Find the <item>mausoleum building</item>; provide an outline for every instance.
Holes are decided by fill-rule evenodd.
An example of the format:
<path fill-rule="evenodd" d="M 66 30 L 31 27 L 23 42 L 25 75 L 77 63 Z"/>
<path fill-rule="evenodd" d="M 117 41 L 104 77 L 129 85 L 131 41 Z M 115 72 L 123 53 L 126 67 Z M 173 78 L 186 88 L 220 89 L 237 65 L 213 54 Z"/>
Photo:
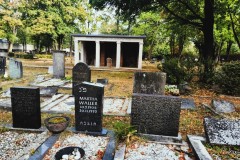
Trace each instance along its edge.
<path fill-rule="evenodd" d="M 79 62 L 83 62 L 91 66 L 91 65 L 97 68 L 102 67 L 114 67 L 117 69 L 124 67 L 129 68 L 133 68 L 142 69 L 142 63 L 143 45 L 143 41 L 146 36 L 137 36 L 115 35 L 89 35 L 75 34 L 71 34 L 74 42 L 74 60 L 76 65 Z"/>

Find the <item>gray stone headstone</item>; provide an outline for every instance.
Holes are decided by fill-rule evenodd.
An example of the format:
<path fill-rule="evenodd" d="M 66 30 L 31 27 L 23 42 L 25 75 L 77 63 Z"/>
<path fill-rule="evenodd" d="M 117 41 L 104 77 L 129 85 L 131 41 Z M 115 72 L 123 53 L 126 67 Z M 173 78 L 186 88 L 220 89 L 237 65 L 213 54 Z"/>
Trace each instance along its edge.
<path fill-rule="evenodd" d="M 91 80 L 91 72 L 90 68 L 86 63 L 81 62 L 77 63 L 73 68 L 72 73 L 72 92 L 73 96 L 75 92 L 74 89 L 75 91 L 75 86 L 79 85 L 80 84 L 85 81 L 88 82 L 92 81 Z"/>
<path fill-rule="evenodd" d="M 65 51 L 52 51 L 53 55 L 53 77 L 56 78 L 65 78 Z"/>
<path fill-rule="evenodd" d="M 220 120 L 209 117 L 205 117 L 207 118 L 204 118 L 204 125 L 206 137 L 207 139 L 211 144 L 222 145 L 240 146 L 240 120 L 235 120 L 218 119 Z"/>
<path fill-rule="evenodd" d="M 24 128 L 37 129 L 41 127 L 41 121 L 40 102 L 40 95 L 39 88 L 29 87 L 12 87 L 11 89 L 10 87 L 11 93 L 12 112 L 13 126 L 13 127 L 20 128 Z"/>
<path fill-rule="evenodd" d="M 153 94 L 155 94 L 164 95 L 165 93 L 166 75 L 166 73 L 162 72 L 135 72 L 134 75 L 134 82 L 133 93 Z"/>
<path fill-rule="evenodd" d="M 49 66 L 48 68 L 48 72 L 49 74 L 53 74 L 53 66 Z"/>
<path fill-rule="evenodd" d="M 22 78 L 23 76 L 23 69 L 22 62 L 14 59 L 15 58 L 10 58 L 9 63 L 9 77 L 13 79 Z"/>
<path fill-rule="evenodd" d="M 6 58 L 7 57 L 4 57 L 0 56 L 0 76 L 5 74 Z"/>
<path fill-rule="evenodd" d="M 95 84 L 87 82 L 84 82 L 76 86 L 74 95 L 75 99 L 75 126 L 77 131 L 100 132 L 102 132 L 102 126 L 103 106 L 104 86 L 100 84 Z"/>
<path fill-rule="evenodd" d="M 235 112 L 235 106 L 230 102 L 222 100 L 212 100 L 212 102 L 213 108 L 217 111 L 215 112 L 222 113 L 228 113 Z"/>
<path fill-rule="evenodd" d="M 178 136 L 179 126 L 179 122 L 181 106 L 181 99 L 176 97 L 159 95 L 142 94 L 138 94 L 134 93 L 132 99 L 131 125 L 136 126 L 138 132 L 142 133 L 159 135 L 174 136 Z"/>
<path fill-rule="evenodd" d="M 40 95 L 44 97 L 50 97 L 54 95 L 58 92 L 58 87 L 47 87 L 45 88 L 41 88 L 40 91 Z"/>

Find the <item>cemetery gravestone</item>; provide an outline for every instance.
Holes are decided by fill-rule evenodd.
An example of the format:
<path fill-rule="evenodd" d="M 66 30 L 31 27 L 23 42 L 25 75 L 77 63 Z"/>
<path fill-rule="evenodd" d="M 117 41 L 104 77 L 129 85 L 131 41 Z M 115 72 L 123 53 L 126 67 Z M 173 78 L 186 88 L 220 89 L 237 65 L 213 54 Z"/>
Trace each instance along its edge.
<path fill-rule="evenodd" d="M 134 93 L 132 99 L 131 125 L 136 126 L 136 128 L 140 133 L 151 134 L 159 135 L 174 136 L 178 136 L 179 127 L 179 123 L 181 104 L 181 99 L 176 97 L 159 95 L 142 94 L 138 94 Z"/>
<path fill-rule="evenodd" d="M 74 96 L 75 91 L 74 91 L 76 86 L 80 84 L 85 81 L 88 82 L 92 81 L 91 80 L 91 71 L 88 65 L 82 62 L 77 63 L 73 68 L 72 73 L 72 92 L 74 93 L 72 93 Z"/>
<path fill-rule="evenodd" d="M 162 72 L 135 72 L 134 75 L 134 84 L 133 93 L 151 94 L 155 94 L 164 95 L 165 93 L 166 75 L 166 73 Z"/>
<path fill-rule="evenodd" d="M 105 79 L 97 79 L 97 83 L 100 83 L 104 85 L 108 84 L 108 79 L 104 78 Z"/>
<path fill-rule="evenodd" d="M 10 87 L 11 93 L 12 111 L 13 127 L 20 128 L 24 128 L 37 129 L 41 127 L 41 121 L 40 102 L 40 93 L 39 88 L 31 87 L 12 87 L 11 89 Z"/>
<path fill-rule="evenodd" d="M 103 85 L 99 84 L 95 84 L 87 82 L 83 82 L 75 87 L 75 94 L 74 92 L 75 100 L 75 120 L 76 130 L 79 131 L 97 132 L 101 132 L 102 130 L 102 123 L 103 107 L 103 103 L 104 89 Z"/>
<path fill-rule="evenodd" d="M 233 120 L 220 119 L 220 120 L 209 117 L 205 117 L 207 118 L 204 118 L 204 127 L 207 140 L 212 144 L 221 145 L 225 145 L 240 146 L 240 120 L 233 121 Z"/>
<path fill-rule="evenodd" d="M 14 59 L 12 58 L 10 58 L 9 63 L 9 77 L 13 79 L 22 78 L 23 76 L 23 69 L 22 62 Z"/>
<path fill-rule="evenodd" d="M 65 51 L 52 51 L 53 53 L 53 77 L 56 78 L 64 78 L 65 76 Z"/>
<path fill-rule="evenodd" d="M 215 112 L 222 113 L 228 113 L 235 112 L 235 107 L 233 103 L 227 101 L 221 100 L 212 100 L 212 102 L 213 108 L 217 111 Z"/>
<path fill-rule="evenodd" d="M 0 76 L 5 74 L 6 58 L 7 57 L 4 57 L 0 56 Z"/>

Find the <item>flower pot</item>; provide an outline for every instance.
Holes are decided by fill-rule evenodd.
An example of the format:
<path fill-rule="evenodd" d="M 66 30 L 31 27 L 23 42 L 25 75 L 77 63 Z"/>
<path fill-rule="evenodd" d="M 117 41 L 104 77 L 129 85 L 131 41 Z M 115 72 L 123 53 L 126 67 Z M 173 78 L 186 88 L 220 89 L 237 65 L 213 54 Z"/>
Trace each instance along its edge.
<path fill-rule="evenodd" d="M 44 120 L 44 123 L 47 129 L 51 132 L 55 134 L 60 133 L 65 130 L 68 126 L 70 121 L 70 118 L 65 116 L 52 116 L 54 117 L 50 117 Z"/>

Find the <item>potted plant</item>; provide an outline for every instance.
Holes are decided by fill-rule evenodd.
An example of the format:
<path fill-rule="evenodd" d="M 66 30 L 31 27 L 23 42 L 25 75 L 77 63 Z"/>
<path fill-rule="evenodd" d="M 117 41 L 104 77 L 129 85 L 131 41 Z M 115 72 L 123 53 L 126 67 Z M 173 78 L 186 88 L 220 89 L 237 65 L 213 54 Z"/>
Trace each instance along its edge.
<path fill-rule="evenodd" d="M 50 117 L 44 120 L 44 123 L 47 129 L 51 132 L 55 134 L 57 133 L 61 133 L 63 131 L 68 127 L 70 120 L 70 118 L 65 116 L 52 116 L 54 117 Z"/>

